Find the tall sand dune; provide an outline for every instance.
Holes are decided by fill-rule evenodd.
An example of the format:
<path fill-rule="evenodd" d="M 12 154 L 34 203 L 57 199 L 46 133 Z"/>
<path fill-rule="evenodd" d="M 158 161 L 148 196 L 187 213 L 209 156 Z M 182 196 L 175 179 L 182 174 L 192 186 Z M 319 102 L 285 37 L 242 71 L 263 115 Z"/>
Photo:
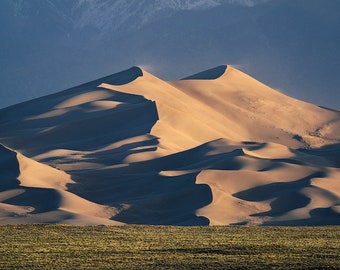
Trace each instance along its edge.
<path fill-rule="evenodd" d="M 271 225 L 323 225 L 340 224 L 340 111 L 320 107 L 289 97 L 230 66 L 219 66 L 177 81 L 166 82 L 141 69 L 136 67 L 51 95 L 19 104 L 0 110 L 0 224 L 29 223 L 63 223 L 84 225 L 97 224 L 125 224 L 217 225 L 228 224 Z"/>

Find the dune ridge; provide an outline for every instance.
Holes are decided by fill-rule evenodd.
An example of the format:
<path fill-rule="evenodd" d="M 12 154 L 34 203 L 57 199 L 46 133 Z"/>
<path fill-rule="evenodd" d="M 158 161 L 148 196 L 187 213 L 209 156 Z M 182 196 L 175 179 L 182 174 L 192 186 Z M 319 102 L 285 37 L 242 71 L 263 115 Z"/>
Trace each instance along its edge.
<path fill-rule="evenodd" d="M 0 167 L 3 177 L 0 183 L 0 224 L 15 223 L 65 223 L 85 225 L 96 224 L 120 225 L 125 223 L 142 224 L 200 225 L 244 224 L 253 225 L 323 225 L 340 224 L 340 112 L 310 104 L 284 95 L 231 66 L 222 65 L 176 81 L 166 82 L 138 67 L 132 68 L 64 91 L 0 110 Z"/>

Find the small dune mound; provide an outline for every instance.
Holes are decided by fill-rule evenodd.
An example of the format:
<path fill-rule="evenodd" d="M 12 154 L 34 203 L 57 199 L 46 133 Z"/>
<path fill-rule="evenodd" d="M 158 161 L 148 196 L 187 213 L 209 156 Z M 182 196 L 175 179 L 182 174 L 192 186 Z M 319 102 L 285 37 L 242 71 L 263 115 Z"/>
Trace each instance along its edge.
<path fill-rule="evenodd" d="M 103 206 L 89 201 L 67 191 L 67 184 L 74 183 L 71 179 L 70 175 L 62 171 L 53 168 L 47 165 L 39 163 L 5 147 L 0 144 L 0 154 L 1 152 L 0 167 L 2 175 L 0 186 L 0 224 L 36 223 L 47 222 L 55 223 L 86 224 L 106 224 L 117 225 L 121 223 L 109 220 L 112 216 L 116 214 L 117 210 L 111 207 Z"/>

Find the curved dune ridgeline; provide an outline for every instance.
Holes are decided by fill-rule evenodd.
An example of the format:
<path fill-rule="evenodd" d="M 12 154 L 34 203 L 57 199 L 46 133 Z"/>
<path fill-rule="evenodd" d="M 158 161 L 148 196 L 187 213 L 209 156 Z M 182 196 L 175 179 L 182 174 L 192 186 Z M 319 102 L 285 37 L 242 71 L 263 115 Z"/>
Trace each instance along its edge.
<path fill-rule="evenodd" d="M 125 224 L 216 225 L 231 224 L 266 225 L 323 225 L 340 224 L 340 112 L 310 104 L 287 96 L 267 86 L 231 66 L 219 66 L 178 81 L 166 82 L 141 69 L 136 67 L 54 94 L 19 104 L 0 110 L 0 168 L 2 177 L 0 183 L 0 224 L 29 223 L 63 223 L 83 225 L 98 224 Z"/>

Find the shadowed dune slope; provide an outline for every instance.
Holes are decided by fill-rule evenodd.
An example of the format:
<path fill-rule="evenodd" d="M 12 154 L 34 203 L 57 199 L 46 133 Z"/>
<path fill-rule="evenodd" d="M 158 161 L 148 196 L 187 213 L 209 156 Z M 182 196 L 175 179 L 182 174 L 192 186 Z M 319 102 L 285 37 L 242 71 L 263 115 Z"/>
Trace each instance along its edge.
<path fill-rule="evenodd" d="M 223 224 L 278 225 L 315 225 L 340 224 L 340 112 L 306 103 L 287 96 L 261 83 L 231 66 L 220 66 L 177 81 L 166 82 L 141 69 L 136 67 L 57 93 L 0 110 L 0 224 L 15 223 L 67 223 L 84 225 L 95 224 L 124 224 L 218 225 Z"/>

